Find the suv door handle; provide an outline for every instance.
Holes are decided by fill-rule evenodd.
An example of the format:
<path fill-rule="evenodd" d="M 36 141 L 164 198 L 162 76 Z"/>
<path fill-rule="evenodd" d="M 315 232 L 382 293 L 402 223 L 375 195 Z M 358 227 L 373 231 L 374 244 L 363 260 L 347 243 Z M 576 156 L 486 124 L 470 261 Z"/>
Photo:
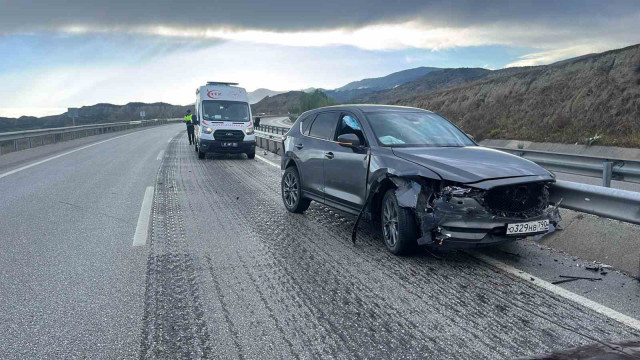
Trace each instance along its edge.
<path fill-rule="evenodd" d="M 297 149 L 301 149 L 303 148 L 303 144 L 301 142 L 300 144 L 296 144 L 295 146 Z"/>
<path fill-rule="evenodd" d="M 334 154 L 331 152 L 325 152 L 325 157 L 329 159 L 333 159 L 334 158 Z"/>

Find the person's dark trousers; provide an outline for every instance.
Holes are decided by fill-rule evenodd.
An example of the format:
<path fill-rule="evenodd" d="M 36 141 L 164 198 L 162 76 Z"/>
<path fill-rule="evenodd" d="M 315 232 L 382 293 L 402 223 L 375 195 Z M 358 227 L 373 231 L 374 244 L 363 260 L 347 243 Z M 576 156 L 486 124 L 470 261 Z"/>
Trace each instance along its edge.
<path fill-rule="evenodd" d="M 192 125 L 187 125 L 187 131 L 189 142 L 190 145 L 195 143 L 194 130 L 194 126 Z"/>

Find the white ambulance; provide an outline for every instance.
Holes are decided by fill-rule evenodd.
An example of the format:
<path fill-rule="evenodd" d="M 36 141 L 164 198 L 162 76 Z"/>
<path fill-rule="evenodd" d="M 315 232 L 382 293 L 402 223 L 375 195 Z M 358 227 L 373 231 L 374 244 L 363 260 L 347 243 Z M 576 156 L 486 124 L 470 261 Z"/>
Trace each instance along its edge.
<path fill-rule="evenodd" d="M 255 156 L 255 145 L 254 126 L 248 97 L 245 88 L 237 87 L 238 83 L 214 82 L 209 82 L 204 86 L 199 87 L 196 91 L 195 113 L 192 119 L 195 126 L 195 149 L 200 159 L 204 159 L 207 153 L 220 153 L 233 154 L 244 153 L 252 160 Z"/>

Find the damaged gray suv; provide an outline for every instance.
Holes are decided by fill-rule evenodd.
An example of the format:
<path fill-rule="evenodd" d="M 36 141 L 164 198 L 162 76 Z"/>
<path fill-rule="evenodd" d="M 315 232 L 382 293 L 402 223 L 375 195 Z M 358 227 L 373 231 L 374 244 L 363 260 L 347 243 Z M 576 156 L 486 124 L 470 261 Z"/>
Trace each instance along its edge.
<path fill-rule="evenodd" d="M 550 202 L 549 187 L 555 180 L 553 174 L 532 162 L 510 154 L 479 146 L 465 133 L 438 114 L 415 108 L 373 105 L 344 105 L 317 109 L 301 114 L 283 140 L 282 172 L 281 189 L 283 202 L 289 212 L 302 213 L 315 201 L 358 216 L 353 232 L 354 242 L 358 223 L 363 218 L 379 222 L 385 245 L 393 254 L 408 254 L 419 244 L 443 248 L 475 247 L 496 244 L 546 232 L 560 220 L 556 204 Z"/>

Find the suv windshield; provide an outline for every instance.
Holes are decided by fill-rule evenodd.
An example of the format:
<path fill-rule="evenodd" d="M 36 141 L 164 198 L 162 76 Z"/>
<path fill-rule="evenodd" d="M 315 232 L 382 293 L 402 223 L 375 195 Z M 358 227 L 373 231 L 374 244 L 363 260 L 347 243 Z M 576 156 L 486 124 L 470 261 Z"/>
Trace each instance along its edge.
<path fill-rule="evenodd" d="M 220 121 L 249 122 L 250 121 L 249 108 L 247 102 L 213 100 L 203 101 L 202 107 L 203 119 L 207 120 Z"/>
<path fill-rule="evenodd" d="M 369 113 L 367 117 L 376 136 L 379 142 L 383 146 L 404 147 L 427 146 L 458 147 L 475 145 L 465 134 L 447 120 L 435 114 L 423 112 L 406 112 L 391 112 Z"/>

